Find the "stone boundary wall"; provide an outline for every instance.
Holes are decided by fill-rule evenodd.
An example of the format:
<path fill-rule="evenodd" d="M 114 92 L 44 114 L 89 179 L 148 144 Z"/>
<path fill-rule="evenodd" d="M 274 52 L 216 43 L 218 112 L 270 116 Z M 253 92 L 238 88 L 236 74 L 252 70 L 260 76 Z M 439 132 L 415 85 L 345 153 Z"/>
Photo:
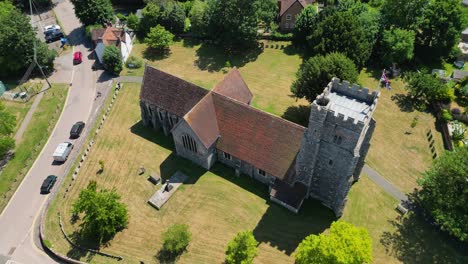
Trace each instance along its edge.
<path fill-rule="evenodd" d="M 66 187 L 65 192 L 62 198 L 65 198 L 71 188 L 74 181 L 78 175 L 78 173 L 91 149 L 92 145 L 94 144 L 94 140 L 98 134 L 103 124 L 110 112 L 120 90 L 122 86 L 121 83 L 118 88 L 115 89 L 111 102 L 108 107 L 105 111 L 97 128 L 94 134 L 90 136 L 91 138 L 74 172 L 73 172 L 70 184 Z M 80 264 L 87 264 L 87 263 L 72 259 L 62 255 L 56 252 L 51 248 L 48 247 L 44 241 L 46 238 L 44 232 L 45 217 L 51 202 L 55 196 L 55 195 L 49 197 L 47 202 L 43 209 L 41 214 L 41 218 L 39 226 L 39 239 L 42 246 L 44 250 L 50 254 L 58 259 L 67 262 L 65 263 Z M 123 260 L 123 257 L 113 255 L 95 250 L 82 247 L 74 244 L 67 235 L 63 227 L 61 219 L 61 215 L 59 213 L 59 222 L 60 228 L 65 238 L 72 246 L 81 250 L 89 251 L 93 253 L 119 260 Z M 99 113 L 101 112 L 102 106 L 101 106 L 98 112 Z M 97 119 L 93 123 L 97 122 Z M 65 170 L 68 171 L 69 169 Z"/>

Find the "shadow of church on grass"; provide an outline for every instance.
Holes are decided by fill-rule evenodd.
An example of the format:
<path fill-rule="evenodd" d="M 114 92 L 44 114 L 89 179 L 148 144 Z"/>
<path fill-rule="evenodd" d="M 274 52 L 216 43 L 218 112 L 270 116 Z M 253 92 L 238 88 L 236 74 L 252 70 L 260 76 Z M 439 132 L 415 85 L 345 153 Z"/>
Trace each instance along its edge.
<path fill-rule="evenodd" d="M 306 237 L 312 234 L 318 235 L 330 227 L 333 221 L 337 220 L 331 210 L 325 207 L 318 201 L 310 199 L 305 200 L 297 215 L 273 202 L 268 199 L 269 207 L 253 231 L 254 236 L 258 242 L 268 244 L 289 255 L 293 253 L 301 241 Z"/>
<path fill-rule="evenodd" d="M 319 201 L 313 200 L 305 200 L 298 214 L 295 214 L 277 204 L 270 201 L 268 186 L 248 176 L 243 174 L 239 178 L 235 174 L 235 170 L 217 161 L 214 166 L 210 169 L 210 172 L 222 178 L 235 184 L 243 189 L 264 199 L 269 206 L 266 212 L 262 217 L 253 231 L 254 235 L 258 242 L 269 244 L 290 255 L 294 252 L 300 242 L 306 237 L 311 234 L 319 234 L 326 230 L 336 218 L 331 210 L 323 206 Z M 188 160 L 178 156 L 175 152 L 173 141 L 171 136 L 165 136 L 161 131 L 157 132 L 149 128 L 143 126 L 142 122 L 140 121 L 131 127 L 131 132 L 169 150 L 173 151 L 160 165 L 160 169 L 161 177 L 164 181 L 172 176 L 176 171 L 180 171 L 190 177 L 184 184 L 195 184 L 201 176 L 205 174 L 207 170 L 195 164 Z M 156 257 L 159 261 L 164 260 L 166 256 L 158 254 Z M 171 263 L 172 258 L 169 258 L 167 263 Z"/>

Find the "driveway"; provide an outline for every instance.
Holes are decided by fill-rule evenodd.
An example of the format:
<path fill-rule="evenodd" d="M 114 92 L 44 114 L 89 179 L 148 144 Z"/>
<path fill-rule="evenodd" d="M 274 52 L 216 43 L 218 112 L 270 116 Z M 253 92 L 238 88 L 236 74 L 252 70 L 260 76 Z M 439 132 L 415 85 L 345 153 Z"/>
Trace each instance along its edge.
<path fill-rule="evenodd" d="M 93 62 L 90 58 L 90 47 L 85 38 L 84 29 L 75 16 L 72 4 L 68 0 L 59 2 L 54 9 L 57 16 L 63 26 L 64 31 L 68 34 L 75 51 L 83 52 L 83 61 L 80 65 L 72 66 L 72 60 L 70 55 L 57 59 L 58 69 L 51 78 L 52 81 L 72 84 L 61 116 L 56 126 L 44 148 L 5 209 L 0 215 L 0 264 L 8 260 L 12 263 L 34 264 L 57 263 L 36 247 L 33 240 L 38 235 L 33 232 L 36 222 L 47 199 L 47 195 L 40 195 L 39 189 L 45 177 L 50 174 L 57 175 L 60 183 L 65 174 L 67 165 L 74 161 L 70 160 L 62 165 L 53 165 L 52 153 L 58 144 L 68 139 L 71 126 L 77 121 L 89 122 L 91 117 L 96 111 L 96 104 L 102 103 L 103 100 L 95 100 L 98 79 L 104 83 L 98 85 L 109 85 L 109 80 L 97 75 L 101 72 L 92 71 L 91 66 Z M 80 138 L 74 141 L 75 146 L 85 139 Z M 75 156 L 79 148 L 75 148 L 71 156 Z M 89 129 L 89 125 L 84 129 Z"/>

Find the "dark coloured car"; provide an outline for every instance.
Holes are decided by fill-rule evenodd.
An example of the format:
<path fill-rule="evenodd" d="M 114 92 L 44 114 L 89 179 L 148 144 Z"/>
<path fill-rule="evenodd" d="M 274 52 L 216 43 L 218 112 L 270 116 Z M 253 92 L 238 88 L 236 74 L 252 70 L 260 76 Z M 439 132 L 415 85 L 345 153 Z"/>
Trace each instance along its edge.
<path fill-rule="evenodd" d="M 40 194 L 45 194 L 50 193 L 50 192 L 54 185 L 57 179 L 57 176 L 53 175 L 49 175 L 44 181 L 41 186 L 40 192 L 42 193 Z"/>
<path fill-rule="evenodd" d="M 72 126 L 70 133 L 70 138 L 78 138 L 81 134 L 85 126 L 85 123 L 81 121 L 77 122 Z"/>
<path fill-rule="evenodd" d="M 56 30 L 50 33 L 51 34 L 46 34 L 45 39 L 47 44 L 48 43 L 49 43 L 57 41 L 61 39 L 64 35 L 60 30 Z"/>

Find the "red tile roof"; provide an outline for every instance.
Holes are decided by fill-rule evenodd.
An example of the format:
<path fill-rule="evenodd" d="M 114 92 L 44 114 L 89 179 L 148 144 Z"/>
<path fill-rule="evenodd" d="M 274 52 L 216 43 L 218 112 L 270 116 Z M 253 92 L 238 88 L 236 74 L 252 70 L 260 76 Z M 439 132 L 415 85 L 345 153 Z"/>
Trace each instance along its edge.
<path fill-rule="evenodd" d="M 190 111 L 208 92 L 208 91 L 194 84 L 185 81 L 179 78 L 156 69 L 150 66 L 146 66 L 140 96 L 140 100 L 153 104 L 180 117 L 182 117 Z"/>
<path fill-rule="evenodd" d="M 236 100 L 243 103 L 249 104 L 253 96 L 251 92 L 237 69 L 233 68 L 225 77 L 222 81 L 217 84 L 213 90 L 215 92 Z"/>
<path fill-rule="evenodd" d="M 307 4 L 312 4 L 316 1 L 314 0 L 279 0 L 280 2 L 280 10 L 279 15 L 281 16 L 296 2 L 298 2 L 305 8 Z"/>
<path fill-rule="evenodd" d="M 216 118 L 215 110 L 211 93 L 209 93 L 188 113 L 184 117 L 185 120 L 189 125 L 201 141 L 206 148 L 209 148 L 216 140 L 220 135 Z"/>
<path fill-rule="evenodd" d="M 232 155 L 278 178 L 282 179 L 285 177 L 299 150 L 302 139 L 305 131 L 304 127 L 298 125 L 254 108 L 248 105 L 240 103 L 222 95 L 212 93 L 213 100 L 220 136 L 217 142 L 217 148 Z"/>
<path fill-rule="evenodd" d="M 93 29 L 91 33 L 92 37 L 92 40 L 95 42 L 102 41 L 106 46 L 110 45 L 114 45 L 118 46 L 120 44 L 120 40 L 125 42 L 125 31 L 122 29 L 115 28 L 111 27 L 106 27 L 108 28 L 97 29 Z"/>

